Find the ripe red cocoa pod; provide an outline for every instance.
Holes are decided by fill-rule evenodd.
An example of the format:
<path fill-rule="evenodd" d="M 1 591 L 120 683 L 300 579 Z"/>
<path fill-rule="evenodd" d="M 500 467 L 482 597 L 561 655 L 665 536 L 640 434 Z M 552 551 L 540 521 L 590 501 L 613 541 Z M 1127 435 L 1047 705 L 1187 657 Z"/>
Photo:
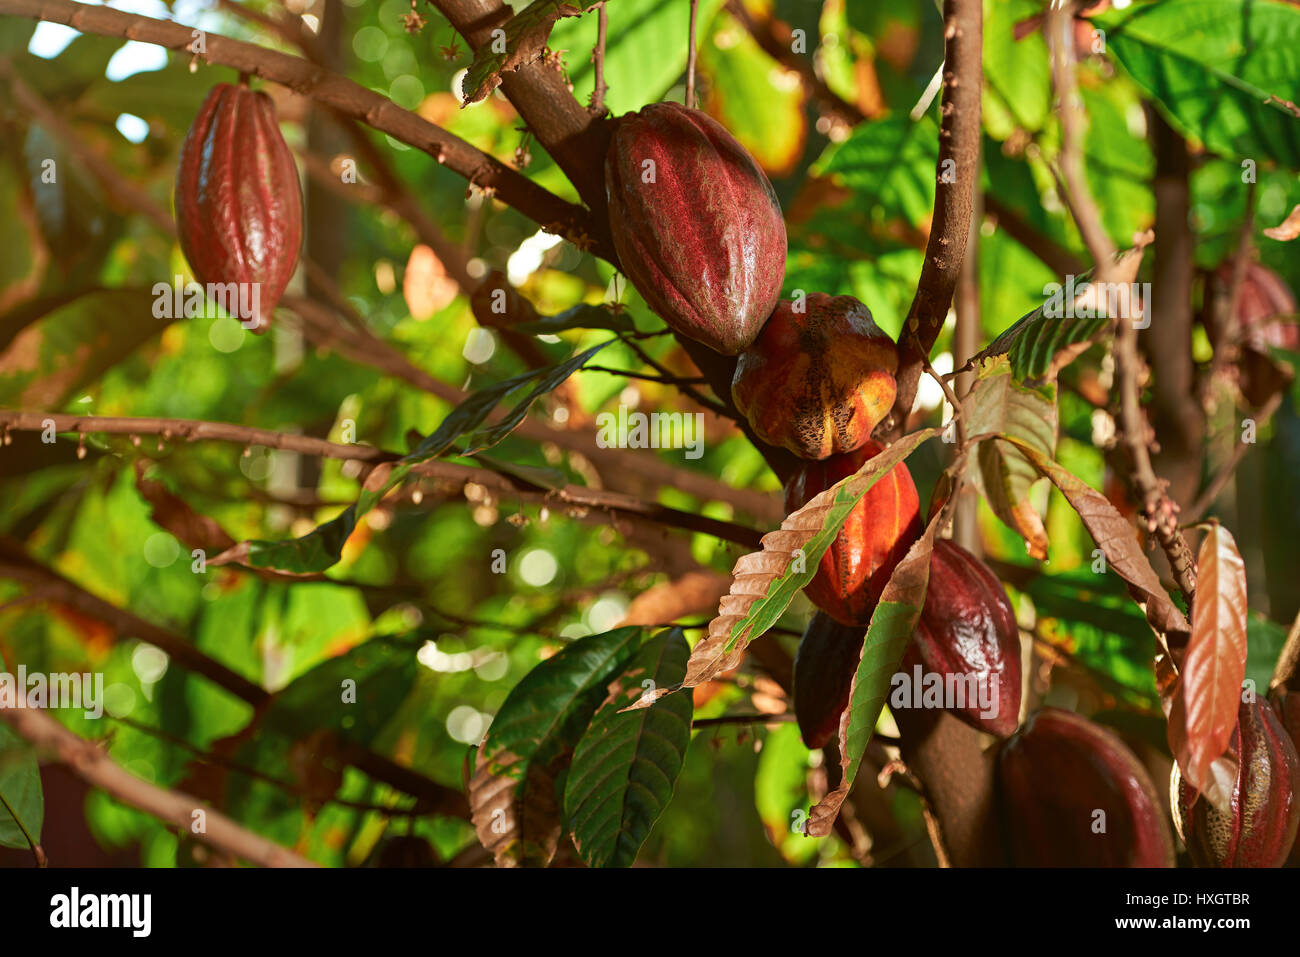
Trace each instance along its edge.
<path fill-rule="evenodd" d="M 650 306 L 673 330 L 726 355 L 735 355 L 751 344 L 779 299 L 788 245 L 781 210 L 770 181 L 742 146 L 710 116 L 674 103 L 653 104 L 617 122 L 605 164 L 610 227 L 623 270 Z"/>
<path fill-rule="evenodd" d="M 876 325 L 867 307 L 853 297 L 812 293 L 802 302 L 781 300 L 753 344 L 740 355 L 732 383 L 733 400 L 760 438 L 772 445 L 783 446 L 802 458 L 817 460 L 860 448 L 893 405 L 896 393 L 897 348 L 892 339 Z"/>
<path fill-rule="evenodd" d="M 1203 867 L 1281 867 L 1292 851 L 1300 822 L 1300 762 L 1294 742 L 1271 705 L 1262 699 L 1240 704 L 1237 725 L 1230 740 L 1228 756 L 1237 763 L 1237 775 L 1226 811 L 1218 809 L 1184 780 L 1176 764 L 1171 777 L 1171 802 L 1175 825 L 1195 865 Z"/>
<path fill-rule="evenodd" d="M 793 686 L 795 711 L 804 744 L 811 749 L 821 748 L 837 733 L 841 715 L 849 701 L 852 680 L 860 659 L 865 632 L 865 627 L 839 623 L 824 612 L 818 611 L 810 621 L 800 641 L 794 663 Z"/>
<path fill-rule="evenodd" d="M 910 676 L 918 663 L 924 671 L 944 676 L 955 687 L 958 678 L 964 705 L 950 708 L 953 714 L 979 730 L 1004 738 L 1013 733 L 1018 725 L 1022 683 L 1019 631 L 1013 610 L 1002 583 L 985 564 L 968 551 L 950 540 L 940 539 L 935 542 L 925 603 L 903 668 Z"/>
<path fill-rule="evenodd" d="M 998 758 L 997 778 L 1005 835 L 1012 861 L 1016 866 L 1133 867 L 1172 867 L 1176 859 L 1172 835 L 1158 792 L 1144 765 L 1114 733 L 1075 713 L 1046 707 L 1030 716 L 1021 730 L 1002 744 Z"/>
<path fill-rule="evenodd" d="M 176 220 L 182 251 L 200 283 L 225 285 L 227 310 L 238 315 L 253 332 L 263 332 L 269 327 L 270 317 L 296 267 L 303 231 L 301 191 L 294 159 L 279 130 L 272 101 L 267 94 L 223 82 L 209 92 L 182 145 L 175 189 Z"/>
<path fill-rule="evenodd" d="M 905 463 L 901 462 L 877 480 L 856 505 L 820 561 L 816 575 L 804 591 L 812 602 L 842 624 L 868 626 L 872 613 L 894 569 L 923 531 L 917 490 Z M 785 506 L 788 513 L 797 509 L 821 492 L 855 472 L 884 447 L 870 439 L 855 452 L 807 463 L 788 480 L 785 490 Z"/>

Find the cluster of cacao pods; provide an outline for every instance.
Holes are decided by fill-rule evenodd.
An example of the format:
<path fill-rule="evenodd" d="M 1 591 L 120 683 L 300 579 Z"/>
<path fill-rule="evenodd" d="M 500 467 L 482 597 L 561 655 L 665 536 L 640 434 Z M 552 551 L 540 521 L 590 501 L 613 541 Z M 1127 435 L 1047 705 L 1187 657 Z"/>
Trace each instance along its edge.
<path fill-rule="evenodd" d="M 788 513 L 855 472 L 883 449 L 870 436 L 895 403 L 898 350 L 891 338 L 876 325 L 867 307 L 852 297 L 813 293 L 778 302 L 786 258 L 786 236 L 781 210 L 769 180 L 743 147 L 710 116 L 667 102 L 619 119 L 605 163 L 611 228 L 622 268 L 650 306 L 679 334 L 737 358 L 730 390 L 735 404 L 760 440 L 791 451 L 804 462 L 785 486 Z M 906 465 L 900 463 L 879 479 L 856 505 L 823 557 L 806 594 L 821 611 L 810 622 L 797 656 L 795 675 L 796 708 L 806 743 L 820 747 L 834 731 L 846 703 L 865 628 L 895 567 L 923 532 L 918 493 Z M 1017 727 L 1020 695 L 1019 633 L 1005 591 L 984 564 L 952 542 L 940 542 L 931 561 L 932 584 L 907 664 L 917 675 L 968 676 L 992 688 L 997 707 L 991 711 L 968 702 L 953 712 L 982 730 L 1004 737 Z"/>
<path fill-rule="evenodd" d="M 200 283 L 222 286 L 228 310 L 236 300 L 248 309 L 241 317 L 246 327 L 259 334 L 269 328 L 270 318 L 296 267 L 303 231 L 302 199 L 295 161 L 280 132 L 271 98 L 246 86 L 221 83 L 211 88 L 181 147 L 174 197 L 178 236 L 185 256 Z"/>

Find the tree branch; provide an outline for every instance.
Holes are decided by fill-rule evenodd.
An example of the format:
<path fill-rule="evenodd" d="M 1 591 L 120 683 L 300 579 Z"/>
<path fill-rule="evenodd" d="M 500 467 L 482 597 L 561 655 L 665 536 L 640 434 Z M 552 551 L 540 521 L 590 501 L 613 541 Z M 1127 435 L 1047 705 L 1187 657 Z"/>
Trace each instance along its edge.
<path fill-rule="evenodd" d="M 113 629 L 113 640 L 126 636 L 144 641 L 161 649 L 179 665 L 202 676 L 254 708 L 265 707 L 273 696 L 260 686 L 200 651 L 185 638 L 98 597 L 30 556 L 19 542 L 0 536 L 0 578 L 17 581 L 41 592 L 43 598 L 60 602 L 81 612 Z M 463 795 L 364 747 L 342 741 L 341 758 L 370 776 L 419 799 L 421 807 L 447 816 L 468 817 L 468 809 Z"/>
<path fill-rule="evenodd" d="M 0 707 L 0 719 L 8 723 L 20 736 L 54 756 L 90 784 L 103 790 L 118 801 L 147 813 L 213 847 L 265 867 L 316 867 L 313 862 L 244 828 L 231 819 L 188 794 L 164 789 L 131 774 L 116 763 L 99 746 L 76 735 L 40 709 L 25 707 Z M 203 830 L 194 830 L 194 813 L 201 810 L 205 817 Z"/>
<path fill-rule="evenodd" d="M 336 443 L 314 437 L 218 422 L 162 418 L 104 417 L 0 410 L 0 430 L 42 431 L 51 423 L 56 432 L 85 434 L 100 433 L 132 436 L 153 435 L 189 441 L 208 440 L 286 450 L 309 455 L 374 464 L 397 461 L 402 455 L 367 445 Z M 529 500 L 554 506 L 598 509 L 689 531 L 700 532 L 750 548 L 759 548 L 761 536 L 759 531 L 733 523 L 664 506 L 628 494 L 570 485 L 554 489 L 543 488 L 512 474 L 437 460 L 414 466 L 413 473 L 464 484 L 472 482 Z"/>
<path fill-rule="evenodd" d="M 897 397 L 891 413 L 882 424 L 882 434 L 897 436 L 904 428 L 913 403 L 924 364 L 947 316 L 964 258 L 970 226 L 981 135 L 982 53 L 982 0 L 944 0 L 945 59 L 934 212 L 918 287 L 901 334 Z"/>

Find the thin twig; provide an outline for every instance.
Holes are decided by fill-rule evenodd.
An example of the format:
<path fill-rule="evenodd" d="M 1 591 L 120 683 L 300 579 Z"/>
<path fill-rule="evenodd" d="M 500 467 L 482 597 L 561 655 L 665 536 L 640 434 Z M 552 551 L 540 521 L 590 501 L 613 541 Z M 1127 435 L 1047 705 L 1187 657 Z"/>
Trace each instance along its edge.
<path fill-rule="evenodd" d="M 1132 482 L 1141 499 L 1149 531 L 1155 534 L 1166 555 L 1179 588 L 1189 605 L 1194 597 L 1196 581 L 1195 559 L 1179 527 L 1178 506 L 1167 494 L 1167 484 L 1157 477 L 1151 459 L 1147 420 L 1141 409 L 1139 379 L 1140 362 L 1136 326 L 1131 316 L 1122 316 L 1118 318 L 1114 354 L 1120 390 L 1120 439 L 1132 458 Z M 1044 27 L 1051 54 L 1051 69 L 1062 127 L 1062 145 L 1059 157 L 1062 191 L 1097 268 L 1094 283 L 1103 288 L 1115 281 L 1116 250 L 1104 228 L 1100 214 L 1087 183 L 1082 160 L 1083 117 L 1076 84 L 1071 12 L 1055 3 L 1048 11 Z"/>
<path fill-rule="evenodd" d="M 42 847 L 32 836 L 21 818 L 2 793 L 0 793 L 0 804 L 18 827 L 33 854 L 37 867 L 43 868 L 48 866 L 48 860 Z"/>
<path fill-rule="evenodd" d="M 594 65 L 594 85 L 589 104 L 590 112 L 602 117 L 606 111 L 605 96 L 608 88 L 604 79 L 604 67 L 608 21 L 606 5 L 603 1 L 597 8 L 597 41 L 593 50 L 592 61 Z"/>
<path fill-rule="evenodd" d="M 696 77 L 697 43 L 696 32 L 697 28 L 698 0 L 690 0 L 688 50 L 688 56 L 686 72 L 686 88 L 684 102 L 688 108 L 694 109 L 696 105 L 695 84 Z"/>
<path fill-rule="evenodd" d="M 1228 461 L 1224 464 L 1187 512 L 1181 516 L 1182 524 L 1193 524 L 1199 521 L 1213 504 L 1219 494 L 1232 478 L 1237 468 L 1251 448 L 1251 443 L 1238 441 Z M 1280 405 L 1285 392 L 1280 392 L 1275 394 L 1255 417 L 1257 430 L 1267 423 Z"/>
<path fill-rule="evenodd" d="M 209 440 L 294 451 L 303 454 L 375 464 L 397 461 L 402 455 L 371 446 L 341 444 L 313 437 L 209 421 L 162 418 L 104 417 L 0 410 L 0 430 L 42 431 L 51 423 L 56 432 L 84 434 L 159 435 L 166 439 Z M 570 485 L 548 489 L 506 472 L 433 460 L 414 465 L 411 473 L 463 484 L 472 482 L 502 493 L 556 507 L 567 507 L 578 510 L 597 509 L 657 524 L 706 534 L 750 548 L 759 547 L 761 535 L 757 530 L 732 522 L 675 509 L 625 493 Z"/>

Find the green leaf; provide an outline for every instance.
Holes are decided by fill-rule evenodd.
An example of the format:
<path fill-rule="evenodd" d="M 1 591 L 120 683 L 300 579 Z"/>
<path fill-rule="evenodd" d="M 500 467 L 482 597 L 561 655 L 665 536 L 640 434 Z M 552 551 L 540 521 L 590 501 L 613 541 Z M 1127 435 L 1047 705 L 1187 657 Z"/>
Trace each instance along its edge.
<path fill-rule="evenodd" d="M 989 433 L 1015 436 L 1032 445 L 1048 458 L 1054 457 L 1057 426 L 1056 387 L 1054 383 L 1033 387 L 1018 382 L 1012 377 L 1009 362 L 1001 358 L 982 370 L 971 393 L 964 402 L 967 435 L 972 437 Z M 1024 538 L 1030 556 L 1040 560 L 1047 559 L 1048 539 L 1042 520 L 1029 501 L 1031 487 L 1041 479 L 1039 471 L 1016 446 L 995 439 L 978 444 L 972 468 L 973 477 L 995 514 Z"/>
<path fill-rule="evenodd" d="M 340 515 L 299 538 L 285 541 L 248 540 L 212 559 L 209 564 L 224 564 L 238 560 L 251 566 L 300 573 L 321 572 L 339 561 L 344 545 L 359 520 L 419 464 L 449 453 L 460 437 L 471 432 L 466 448 L 454 450 L 458 455 L 471 456 L 497 444 L 522 422 L 533 402 L 560 385 L 595 354 L 617 339 L 609 339 L 576 355 L 562 363 L 525 373 L 470 395 L 446 417 L 436 431 L 421 441 L 413 452 L 393 463 L 379 466 L 355 503 L 347 507 Z M 504 398 L 530 384 L 534 386 L 500 421 L 484 429 L 478 428 Z"/>
<path fill-rule="evenodd" d="M 604 103 L 614 115 L 637 110 L 650 103 L 658 102 L 683 75 L 688 55 L 688 5 L 657 0 L 618 0 L 607 5 L 608 26 L 603 78 L 608 87 Z M 597 17 L 560 19 L 551 36 L 550 45 L 553 50 L 567 50 L 566 62 L 576 97 L 586 103 L 594 87 L 594 67 L 591 54 L 597 38 Z M 703 37 L 723 0 L 700 0 L 697 18 L 697 31 Z"/>
<path fill-rule="evenodd" d="M 937 126 L 929 114 L 914 122 L 907 113 L 895 112 L 886 118 L 858 125 L 843 143 L 831 148 L 813 167 L 813 174 L 827 176 L 855 191 L 854 205 L 870 211 L 875 219 L 900 214 L 909 225 L 919 225 L 933 213 L 935 166 L 937 159 Z"/>
<path fill-rule="evenodd" d="M 823 837 L 830 833 L 839 810 L 854 782 L 868 743 L 874 732 L 890 685 L 914 632 L 925 602 L 934 540 L 943 514 L 941 509 L 931 520 L 925 532 L 912 546 L 892 574 L 872 615 L 853 682 L 849 705 L 841 719 L 839 734 L 842 773 L 840 784 L 812 809 L 807 826 L 808 835 Z"/>
<path fill-rule="evenodd" d="M 34 749 L 4 722 L 0 722 L 0 846 L 25 849 L 30 847 L 32 842 L 40 843 L 44 811 L 44 798 L 38 763 Z M 3 660 L 0 659 L 0 673 L 4 668 Z M 24 689 L 17 689 L 19 693 L 24 693 Z"/>
<path fill-rule="evenodd" d="M 621 711 L 642 696 L 647 682 L 653 687 L 675 685 L 683 678 L 690 649 L 680 628 L 663 631 L 644 645 L 621 675 L 575 749 L 565 791 L 565 814 L 579 855 L 591 867 L 630 867 L 655 821 L 669 801 L 689 743 L 693 703 L 689 695 L 674 695 L 658 700 L 648 708 L 625 712 Z"/>
<path fill-rule="evenodd" d="M 642 634 L 640 627 L 626 627 L 578 640 L 533 669 L 515 686 L 494 718 L 479 753 L 468 794 L 473 822 L 482 845 L 493 853 L 498 866 L 544 866 L 553 858 L 562 829 L 562 776 L 570 764 L 573 752 L 607 693 L 606 686 L 637 650 Z"/>
<path fill-rule="evenodd" d="M 1273 159 L 1292 169 L 1300 168 L 1300 120 L 1285 103 L 1296 95 L 1295 76 L 1300 73 L 1300 12 L 1294 5 L 1254 0 L 1166 0 L 1100 15 L 1094 21 L 1105 29 L 1107 50 L 1142 89 L 1157 100 L 1176 127 L 1204 143 L 1211 150 L 1233 158 Z"/>
<path fill-rule="evenodd" d="M 775 178 L 791 175 L 800 163 L 807 134 L 807 120 L 803 105 L 805 95 L 800 84 L 782 82 L 789 75 L 775 63 L 739 23 L 729 16 L 721 15 L 715 19 L 715 28 L 701 51 L 700 66 L 710 79 L 705 105 L 708 113 L 724 125 L 766 171 Z"/>
<path fill-rule="evenodd" d="M 174 321 L 153 316 L 153 296 L 145 290 L 99 290 L 80 295 L 68 302 L 59 302 L 44 316 L 15 315 L 13 324 L 24 323 L 17 329 L 4 322 L 3 334 L 12 336 L 0 354 L 0 406 L 56 410 Z"/>
<path fill-rule="evenodd" d="M 465 106 L 482 100 L 500 84 L 502 72 L 512 71 L 540 58 L 546 50 L 547 41 L 555 21 L 563 17 L 578 16 L 597 5 L 602 0 L 535 0 L 504 24 L 504 43 L 499 44 L 494 37 L 480 47 L 462 82 Z"/>
<path fill-rule="evenodd" d="M 6 724 L 0 722 L 0 846 L 25 849 L 30 846 L 27 835 L 36 843 L 40 842 L 44 811 L 44 799 L 38 764 L 34 750 Z"/>
<path fill-rule="evenodd" d="M 1045 303 L 1024 316 L 1001 334 L 972 360 L 978 364 L 1002 355 L 1009 355 L 1012 375 L 1016 381 L 1053 379 L 1063 366 L 1075 358 L 1113 325 L 1114 317 L 1125 313 L 1128 306 L 1124 296 L 1132 290 L 1150 233 L 1135 246 L 1116 255 L 1112 288 L 1100 291 L 1091 281 L 1095 271 L 1091 270 L 1078 277 L 1068 277 L 1065 284 L 1055 283 L 1043 291 L 1049 297 Z"/>
<path fill-rule="evenodd" d="M 415 683 L 419 667 L 414 650 L 409 644 L 375 638 L 321 663 L 300 676 L 274 695 L 259 726 L 293 738 L 303 737 L 324 728 L 334 731 L 342 738 L 363 745 L 369 745 L 398 710 Z"/>

